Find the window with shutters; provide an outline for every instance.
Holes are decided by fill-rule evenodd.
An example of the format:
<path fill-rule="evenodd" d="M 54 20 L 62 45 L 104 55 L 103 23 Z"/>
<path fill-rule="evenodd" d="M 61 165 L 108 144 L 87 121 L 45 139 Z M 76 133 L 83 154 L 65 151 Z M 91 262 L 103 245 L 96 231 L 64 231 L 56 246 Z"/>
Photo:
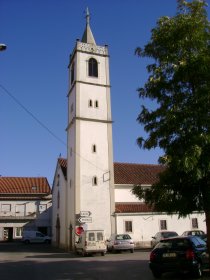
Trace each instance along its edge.
<path fill-rule="evenodd" d="M 193 229 L 197 229 L 198 227 L 198 222 L 197 218 L 192 218 L 192 227 Z"/>
<path fill-rule="evenodd" d="M 125 232 L 133 232 L 132 223 L 132 221 L 125 221 L 124 224 L 125 228 Z"/>
<path fill-rule="evenodd" d="M 160 220 L 160 230 L 167 230 L 167 221 L 165 220 Z"/>

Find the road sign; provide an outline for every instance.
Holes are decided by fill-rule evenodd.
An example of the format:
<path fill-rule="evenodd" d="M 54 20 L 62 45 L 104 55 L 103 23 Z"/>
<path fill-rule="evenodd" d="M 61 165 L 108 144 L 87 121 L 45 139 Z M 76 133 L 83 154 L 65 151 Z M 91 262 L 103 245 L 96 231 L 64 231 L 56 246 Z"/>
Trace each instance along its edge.
<path fill-rule="evenodd" d="M 81 217 L 77 220 L 81 223 L 91 223 L 92 221 L 92 217 Z"/>
<path fill-rule="evenodd" d="M 79 227 L 76 227 L 75 231 L 77 235 L 81 235 L 82 233 L 83 231 L 84 233 L 84 228 L 81 226 L 77 226 Z"/>
<path fill-rule="evenodd" d="M 92 213 L 89 211 L 80 211 L 80 216 L 83 217 L 89 217 Z"/>

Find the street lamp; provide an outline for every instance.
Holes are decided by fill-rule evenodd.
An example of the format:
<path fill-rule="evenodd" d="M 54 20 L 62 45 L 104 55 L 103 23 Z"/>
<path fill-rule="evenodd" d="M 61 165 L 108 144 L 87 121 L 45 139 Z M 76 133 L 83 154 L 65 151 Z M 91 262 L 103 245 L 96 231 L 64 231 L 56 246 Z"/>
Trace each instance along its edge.
<path fill-rule="evenodd" d="M 7 46 L 5 44 L 1 44 L 0 42 L 0 51 L 2 51 L 6 50 Z"/>

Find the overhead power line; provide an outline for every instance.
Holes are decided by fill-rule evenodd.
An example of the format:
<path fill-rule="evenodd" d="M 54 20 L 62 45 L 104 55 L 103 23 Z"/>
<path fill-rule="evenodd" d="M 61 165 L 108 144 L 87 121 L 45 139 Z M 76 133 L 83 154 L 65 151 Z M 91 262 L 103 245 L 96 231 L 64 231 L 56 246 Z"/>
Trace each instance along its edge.
<path fill-rule="evenodd" d="M 49 133 L 57 140 L 67 147 L 66 143 L 53 132 L 42 122 L 31 112 L 8 90 L 2 85 L 0 83 L 0 88 L 11 98 L 12 98 L 15 103 L 17 104 L 29 115 L 43 128 Z M 73 153 L 77 156 L 84 160 L 101 171 L 106 173 L 107 171 L 104 170 L 97 166 L 93 163 L 85 158 L 79 154 L 72 150 Z"/>
<path fill-rule="evenodd" d="M 10 96 L 13 100 L 16 103 L 28 114 L 41 126 L 46 130 L 56 139 L 64 145 L 66 146 L 66 143 L 53 132 L 42 122 L 31 112 L 13 95 L 2 85 L 0 83 L 0 86 L 6 94 Z"/>

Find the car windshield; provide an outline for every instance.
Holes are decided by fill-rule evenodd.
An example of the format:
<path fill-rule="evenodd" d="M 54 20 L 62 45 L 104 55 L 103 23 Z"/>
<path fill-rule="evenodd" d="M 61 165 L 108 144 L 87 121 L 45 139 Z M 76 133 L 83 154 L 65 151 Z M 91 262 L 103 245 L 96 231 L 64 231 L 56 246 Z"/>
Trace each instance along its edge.
<path fill-rule="evenodd" d="M 175 232 L 163 232 L 163 234 L 162 234 L 164 238 L 168 238 L 171 237 L 179 235 Z"/>
<path fill-rule="evenodd" d="M 132 238 L 128 235 L 117 235 L 116 238 L 116 240 L 125 240 L 130 239 Z"/>
<path fill-rule="evenodd" d="M 189 245 L 189 240 L 187 239 L 171 239 L 169 240 L 163 240 L 157 245 L 159 249 L 160 248 L 166 248 L 170 249 L 172 248 L 178 250 L 184 250 L 188 248 L 190 244 Z"/>

